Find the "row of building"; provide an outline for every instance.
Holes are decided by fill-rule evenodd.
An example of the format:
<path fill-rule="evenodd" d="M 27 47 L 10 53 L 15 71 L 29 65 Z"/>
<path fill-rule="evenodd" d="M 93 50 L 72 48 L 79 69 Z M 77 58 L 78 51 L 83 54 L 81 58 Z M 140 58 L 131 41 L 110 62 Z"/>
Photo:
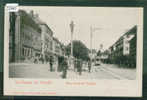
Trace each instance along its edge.
<path fill-rule="evenodd" d="M 65 56 L 65 47 L 58 39 L 53 36 L 54 32 L 51 29 L 46 23 L 41 21 L 38 15 L 39 14 L 34 14 L 33 10 L 28 13 L 27 12 L 23 10 L 19 10 L 18 12 L 14 12 L 10 13 L 10 21 L 9 46 L 9 62 L 15 62 L 20 63 L 25 62 L 29 62 L 31 63 L 40 61 L 44 63 L 44 62 L 48 62 L 48 60 L 52 58 L 53 60 L 58 62 L 58 58 L 62 56 Z"/>
<path fill-rule="evenodd" d="M 101 59 L 103 62 L 107 63 L 111 63 L 116 64 L 123 65 L 127 67 L 132 67 L 132 68 L 136 67 L 136 51 L 137 35 L 136 37 L 137 33 L 137 27 L 136 25 L 134 26 L 125 33 L 111 46 L 109 46 L 111 47 L 100 54 L 102 55 L 97 56 L 97 59 Z"/>

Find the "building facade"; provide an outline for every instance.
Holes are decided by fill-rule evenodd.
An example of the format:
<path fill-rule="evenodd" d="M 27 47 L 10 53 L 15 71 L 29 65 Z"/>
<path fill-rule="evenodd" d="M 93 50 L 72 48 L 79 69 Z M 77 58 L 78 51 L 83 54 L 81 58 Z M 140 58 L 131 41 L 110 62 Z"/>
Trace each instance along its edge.
<path fill-rule="evenodd" d="M 41 21 L 37 13 L 35 15 L 33 11 L 30 11 L 30 13 L 28 13 L 22 10 L 18 10 L 20 11 L 14 13 L 10 13 L 10 26 L 9 45 L 9 61 L 11 62 L 24 63 L 22 62 L 29 63 L 36 63 L 41 62 L 39 63 L 49 62 L 51 58 L 52 59 L 53 59 L 54 66 L 55 68 L 53 69 L 57 70 L 59 59 L 61 57 L 65 57 L 65 47 L 57 38 L 53 37 L 53 32 L 49 26 L 45 23 Z"/>
<path fill-rule="evenodd" d="M 10 22 L 10 26 L 12 24 L 14 25 L 13 29 L 10 28 L 10 30 L 14 30 L 13 31 L 9 32 L 11 33 L 9 40 L 10 38 L 9 47 L 9 55 L 10 53 L 9 60 L 11 62 L 33 62 L 36 58 L 36 60 L 39 59 L 39 58 L 41 54 L 41 30 L 39 26 L 33 19 L 31 15 L 22 10 L 19 10 L 18 12 L 11 14 L 10 13 L 10 18 L 13 17 L 11 18 L 15 17 L 15 19 L 12 19 L 14 20 Z"/>
<path fill-rule="evenodd" d="M 136 67 L 136 40 L 137 30 L 137 26 L 134 26 L 123 35 L 110 47 L 108 51 L 109 51 L 109 55 L 108 59 L 109 63 L 113 63 L 121 65 L 125 65 L 129 67 Z"/>
<path fill-rule="evenodd" d="M 40 26 L 42 31 L 40 32 L 42 32 L 41 35 L 42 51 L 42 55 L 43 61 L 47 61 L 46 62 L 51 58 L 49 57 L 53 56 L 53 33 L 51 29 L 49 28 L 47 24 L 43 23 L 41 23 Z"/>

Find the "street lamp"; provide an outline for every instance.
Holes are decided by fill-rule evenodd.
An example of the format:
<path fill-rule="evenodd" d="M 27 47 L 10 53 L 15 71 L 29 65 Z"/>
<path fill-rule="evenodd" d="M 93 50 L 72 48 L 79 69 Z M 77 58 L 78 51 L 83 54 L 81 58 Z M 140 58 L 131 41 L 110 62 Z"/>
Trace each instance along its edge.
<path fill-rule="evenodd" d="M 74 26 L 74 22 L 72 20 L 70 24 L 71 34 L 71 55 L 73 58 L 73 34 Z"/>
<path fill-rule="evenodd" d="M 74 22 L 72 20 L 70 24 L 71 34 L 71 62 L 70 63 L 72 68 L 73 66 L 72 67 L 73 64 L 73 59 L 72 61 L 73 53 L 73 36 L 74 26 Z"/>

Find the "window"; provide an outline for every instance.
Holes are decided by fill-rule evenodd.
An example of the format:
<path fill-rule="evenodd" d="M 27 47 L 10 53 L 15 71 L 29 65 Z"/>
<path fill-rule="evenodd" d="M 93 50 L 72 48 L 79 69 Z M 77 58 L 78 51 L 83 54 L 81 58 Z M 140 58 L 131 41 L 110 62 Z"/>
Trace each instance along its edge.
<path fill-rule="evenodd" d="M 128 49 L 130 48 L 126 47 L 126 51 L 130 50 Z"/>

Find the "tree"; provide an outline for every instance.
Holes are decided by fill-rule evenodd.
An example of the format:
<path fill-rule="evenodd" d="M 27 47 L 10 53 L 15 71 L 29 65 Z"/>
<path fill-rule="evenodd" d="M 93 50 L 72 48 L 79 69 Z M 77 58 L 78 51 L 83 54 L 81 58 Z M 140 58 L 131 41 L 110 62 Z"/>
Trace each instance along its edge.
<path fill-rule="evenodd" d="M 75 40 L 73 42 L 73 56 L 76 58 L 84 60 L 89 60 L 89 56 L 88 53 L 89 55 L 89 50 L 81 41 Z M 71 43 L 69 43 L 66 48 L 66 54 L 69 55 L 70 55 L 71 51 L 70 52 L 71 48 Z"/>

